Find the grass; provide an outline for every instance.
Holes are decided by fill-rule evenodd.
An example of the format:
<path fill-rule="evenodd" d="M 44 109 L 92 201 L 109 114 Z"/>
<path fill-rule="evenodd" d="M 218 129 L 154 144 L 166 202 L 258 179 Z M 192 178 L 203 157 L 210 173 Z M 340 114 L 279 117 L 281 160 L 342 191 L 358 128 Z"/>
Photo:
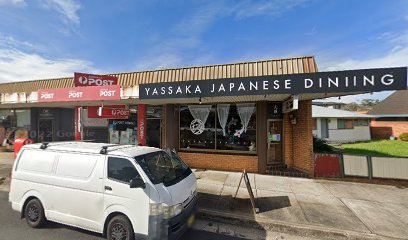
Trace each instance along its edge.
<path fill-rule="evenodd" d="M 391 140 L 375 140 L 373 141 L 363 142 L 348 144 L 343 144 L 341 147 L 344 153 L 357 154 L 371 155 L 376 156 L 393 156 L 408 157 L 408 142 Z"/>

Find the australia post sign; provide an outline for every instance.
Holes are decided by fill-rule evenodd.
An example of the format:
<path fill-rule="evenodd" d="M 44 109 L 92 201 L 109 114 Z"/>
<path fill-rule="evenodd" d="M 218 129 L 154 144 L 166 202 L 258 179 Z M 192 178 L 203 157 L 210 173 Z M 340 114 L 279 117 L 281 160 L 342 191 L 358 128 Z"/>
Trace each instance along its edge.
<path fill-rule="evenodd" d="M 221 79 L 189 81 L 171 82 L 144 84 L 139 85 L 139 95 L 140 99 L 155 99 L 205 97 L 230 96 L 278 94 L 292 94 L 317 93 L 343 93 L 372 92 L 390 90 L 400 90 L 407 89 L 407 67 L 400 67 L 398 68 L 388 68 L 366 69 L 344 71 L 324 72 L 280 75 L 259 76 Z"/>
<path fill-rule="evenodd" d="M 74 83 L 76 87 L 83 86 L 104 86 L 117 85 L 118 79 L 118 78 L 114 76 L 104 75 L 99 75 L 83 73 L 74 73 Z"/>
<path fill-rule="evenodd" d="M 121 96 L 120 85 L 114 85 L 112 86 L 99 86 L 81 87 L 71 88 L 49 89 L 42 89 L 38 90 L 38 102 L 64 102 L 87 101 L 110 100 L 120 100 Z"/>

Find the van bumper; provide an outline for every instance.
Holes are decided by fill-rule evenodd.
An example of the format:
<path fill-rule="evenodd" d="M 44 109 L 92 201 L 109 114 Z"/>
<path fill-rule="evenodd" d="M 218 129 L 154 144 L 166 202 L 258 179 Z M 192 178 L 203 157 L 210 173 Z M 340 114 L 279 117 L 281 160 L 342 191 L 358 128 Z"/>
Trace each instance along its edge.
<path fill-rule="evenodd" d="M 188 225 L 188 221 L 193 214 L 195 214 L 196 210 L 197 200 L 197 194 L 191 201 L 186 209 L 180 214 L 168 220 L 168 239 L 171 240 L 178 239 L 185 233 L 189 226 Z"/>

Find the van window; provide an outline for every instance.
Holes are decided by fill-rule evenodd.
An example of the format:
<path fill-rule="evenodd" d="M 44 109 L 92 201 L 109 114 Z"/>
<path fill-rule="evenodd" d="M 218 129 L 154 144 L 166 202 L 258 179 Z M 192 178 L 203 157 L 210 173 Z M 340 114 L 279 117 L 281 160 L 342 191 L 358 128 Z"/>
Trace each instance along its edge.
<path fill-rule="evenodd" d="M 86 178 L 90 177 L 97 162 L 98 156 L 89 155 L 64 153 L 64 154 L 59 155 L 58 164 L 56 174 L 62 176 L 78 178 Z"/>
<path fill-rule="evenodd" d="M 16 170 L 20 170 L 34 172 L 48 173 L 52 173 L 55 159 L 55 153 L 41 150 L 33 150 L 27 149 L 22 153 Z"/>
<path fill-rule="evenodd" d="M 115 180 L 126 183 L 130 183 L 130 180 L 140 176 L 137 170 L 136 170 L 134 166 L 129 160 L 122 158 L 113 157 L 109 157 L 108 162 L 108 178 L 114 180 Z"/>

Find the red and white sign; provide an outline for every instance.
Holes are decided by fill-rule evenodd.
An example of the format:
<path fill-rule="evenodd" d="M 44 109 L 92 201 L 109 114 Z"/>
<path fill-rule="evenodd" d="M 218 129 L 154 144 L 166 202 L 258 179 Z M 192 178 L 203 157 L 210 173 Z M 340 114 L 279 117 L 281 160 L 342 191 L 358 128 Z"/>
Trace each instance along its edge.
<path fill-rule="evenodd" d="M 106 86 L 117 85 L 118 81 L 118 78 L 114 76 L 104 75 L 98 75 L 82 73 L 74 73 L 74 82 L 76 87 L 83 86 Z"/>
<path fill-rule="evenodd" d="M 144 146 L 146 145 L 146 134 L 147 130 L 146 125 L 146 105 L 144 104 L 139 104 L 137 105 L 138 121 L 138 144 Z"/>
<path fill-rule="evenodd" d="M 38 102 L 64 102 L 85 101 L 108 100 L 121 100 L 120 91 L 120 85 L 114 85 L 112 86 L 99 86 L 83 87 L 71 88 L 49 89 L 42 89 L 38 90 Z"/>
<path fill-rule="evenodd" d="M 118 119 L 128 119 L 130 115 L 130 111 L 128 108 L 127 110 L 125 105 L 116 105 L 112 106 L 102 106 L 104 107 L 98 106 L 88 106 L 88 118 L 99 118 Z M 100 113 L 102 114 L 98 114 L 98 112 L 101 107 L 101 111 Z"/>

